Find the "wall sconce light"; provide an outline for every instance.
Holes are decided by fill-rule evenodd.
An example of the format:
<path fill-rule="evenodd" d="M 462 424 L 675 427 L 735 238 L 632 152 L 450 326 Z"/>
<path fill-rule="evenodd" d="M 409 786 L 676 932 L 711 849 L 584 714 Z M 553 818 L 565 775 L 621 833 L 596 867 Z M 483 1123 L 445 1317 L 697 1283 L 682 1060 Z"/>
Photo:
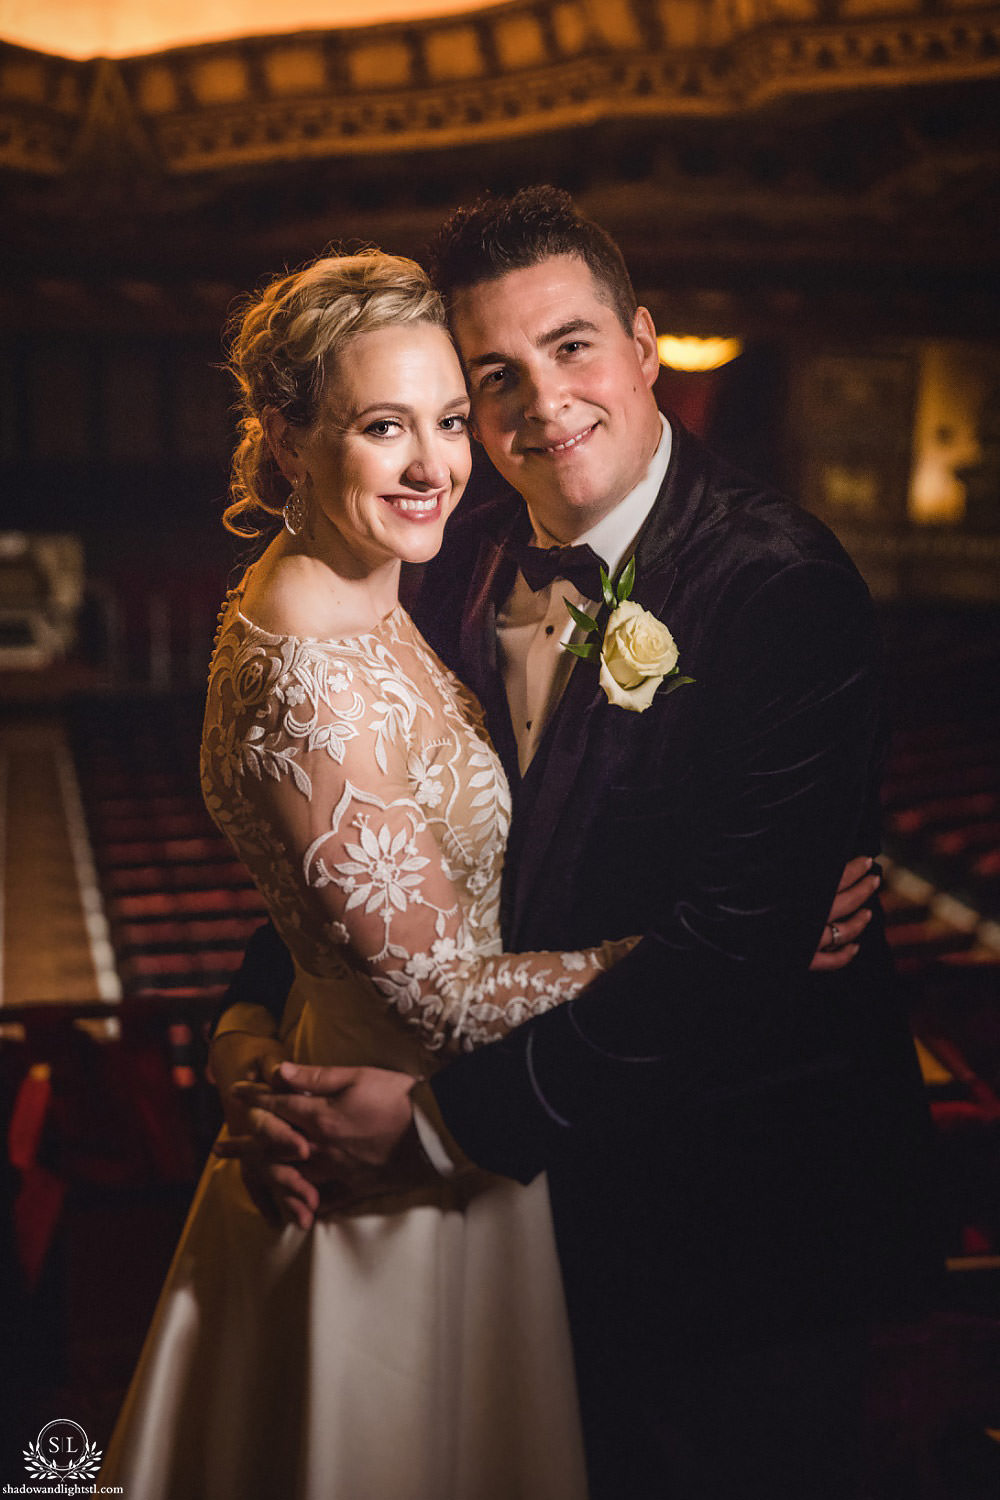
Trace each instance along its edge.
<path fill-rule="evenodd" d="M 734 360 L 743 352 L 742 342 L 738 338 L 661 335 L 657 341 L 660 364 L 669 369 L 687 372 L 705 372 L 717 369 Z"/>

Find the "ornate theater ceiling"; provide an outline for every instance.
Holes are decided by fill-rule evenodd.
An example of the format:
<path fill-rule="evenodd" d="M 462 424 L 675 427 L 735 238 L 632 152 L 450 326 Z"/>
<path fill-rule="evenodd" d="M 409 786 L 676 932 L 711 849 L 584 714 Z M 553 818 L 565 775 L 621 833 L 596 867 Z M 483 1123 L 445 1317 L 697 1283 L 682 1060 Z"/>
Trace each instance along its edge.
<path fill-rule="evenodd" d="M 918 314 L 950 328 L 995 319 L 1000 167 L 1000 6 L 953 0 L 512 0 L 493 5 L 368 3 L 344 6 L 287 0 L 278 33 L 272 6 L 257 35 L 218 36 L 219 8 L 207 0 L 197 8 L 208 41 L 166 32 L 126 45 L 106 31 L 105 56 L 59 56 L 57 38 L 17 30 L 14 20 L 59 8 L 9 0 L 0 9 L 0 33 L 36 43 L 0 42 L 0 248 L 11 276 L 96 278 L 126 274 L 160 285 L 193 277 L 244 282 L 266 267 L 313 253 L 331 239 L 366 239 L 417 252 L 448 207 L 484 188 L 508 189 L 531 179 L 559 181 L 621 238 L 642 288 L 688 300 L 687 327 L 713 322 L 728 297 L 747 321 L 796 316 L 820 277 L 836 306 L 837 290 L 891 325 Z M 179 6 L 143 6 L 147 19 L 162 13 L 184 22 Z M 64 51 L 89 50 L 63 28 Z M 63 4 L 67 12 L 119 10 Z"/>
<path fill-rule="evenodd" d="M 123 57 L 238 37 L 272 35 L 350 25 L 372 25 L 384 22 L 448 15 L 486 7 L 482 0 L 144 0 L 140 6 L 133 0 L 0 0 L 0 32 L 4 39 L 31 48 L 70 57 Z"/>

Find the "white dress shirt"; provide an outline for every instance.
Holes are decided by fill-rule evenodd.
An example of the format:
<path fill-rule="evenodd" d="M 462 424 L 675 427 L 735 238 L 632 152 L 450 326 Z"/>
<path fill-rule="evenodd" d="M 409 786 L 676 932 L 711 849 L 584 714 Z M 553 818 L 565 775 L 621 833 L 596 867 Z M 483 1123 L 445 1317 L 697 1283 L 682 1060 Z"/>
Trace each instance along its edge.
<path fill-rule="evenodd" d="M 564 602 L 566 598 L 591 615 L 601 601 L 584 599 L 572 583 L 559 579 L 535 593 L 519 571 L 512 590 L 497 614 L 499 654 L 522 774 L 526 771 L 550 717 L 561 698 L 577 658 L 564 648 L 568 643 L 584 639 L 586 633 L 572 621 Z M 661 413 L 662 435 L 647 471 L 635 488 L 605 517 L 584 534 L 574 539 L 574 544 L 589 544 L 605 561 L 612 578 L 631 549 L 656 500 L 668 466 L 672 444 L 671 426 Z M 534 523 L 534 544 L 547 548 L 559 543 Z"/>

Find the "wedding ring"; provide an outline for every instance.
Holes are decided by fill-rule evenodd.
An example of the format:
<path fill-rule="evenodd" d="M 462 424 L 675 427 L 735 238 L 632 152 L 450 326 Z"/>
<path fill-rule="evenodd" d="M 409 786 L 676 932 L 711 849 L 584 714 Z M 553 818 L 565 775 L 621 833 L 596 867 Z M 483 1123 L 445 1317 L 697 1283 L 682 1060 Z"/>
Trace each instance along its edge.
<path fill-rule="evenodd" d="M 830 948 L 836 950 L 840 948 L 841 929 L 836 922 L 830 922 L 829 927 L 831 938 Z"/>

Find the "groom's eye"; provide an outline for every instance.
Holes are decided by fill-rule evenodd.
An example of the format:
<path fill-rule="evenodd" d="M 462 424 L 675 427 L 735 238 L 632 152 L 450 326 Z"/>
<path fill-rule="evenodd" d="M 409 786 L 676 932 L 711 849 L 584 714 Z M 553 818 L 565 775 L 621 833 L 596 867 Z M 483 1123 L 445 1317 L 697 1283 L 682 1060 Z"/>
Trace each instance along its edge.
<path fill-rule="evenodd" d="M 483 376 L 480 382 L 480 390 L 496 390 L 505 383 L 509 373 L 505 367 L 499 367 L 489 371 Z"/>

